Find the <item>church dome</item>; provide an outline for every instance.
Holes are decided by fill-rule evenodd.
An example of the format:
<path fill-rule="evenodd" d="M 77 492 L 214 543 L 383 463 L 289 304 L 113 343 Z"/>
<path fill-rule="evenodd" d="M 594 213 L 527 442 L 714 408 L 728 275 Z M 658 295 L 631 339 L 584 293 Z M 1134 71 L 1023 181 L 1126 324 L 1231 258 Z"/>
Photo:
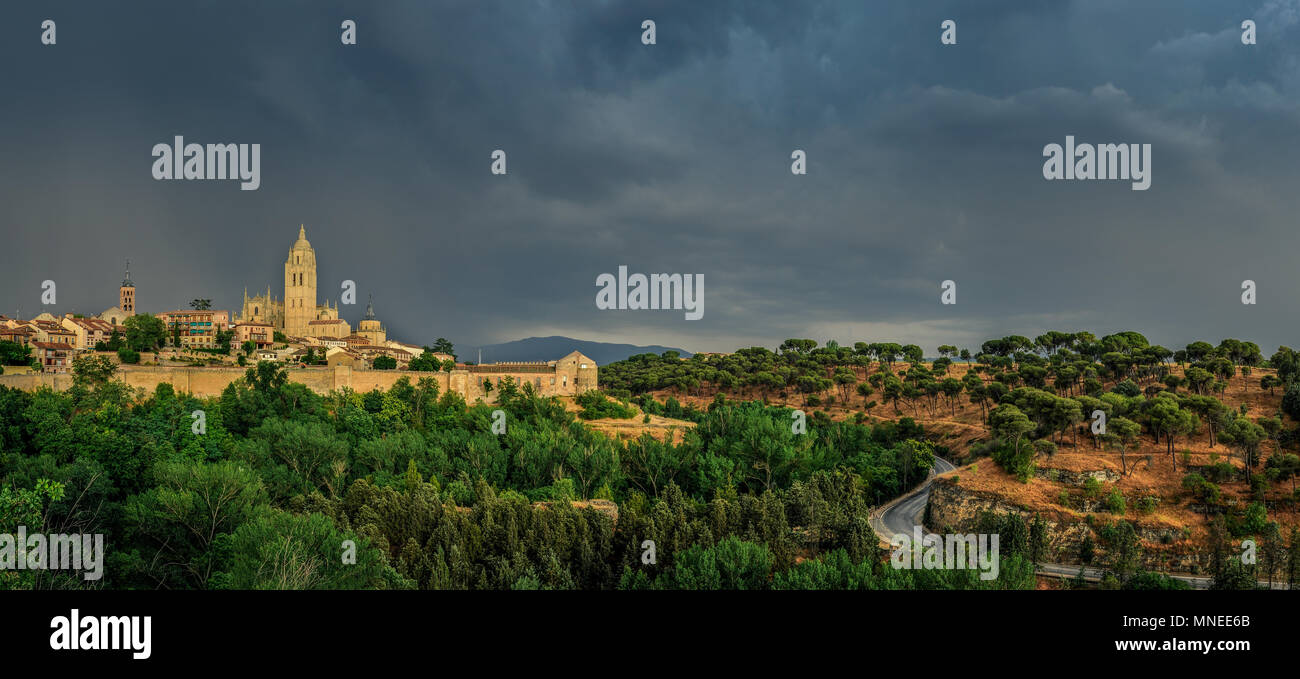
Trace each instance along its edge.
<path fill-rule="evenodd" d="M 305 229 L 304 225 L 300 225 L 300 231 L 296 241 L 291 248 L 291 250 L 311 249 L 311 246 L 305 235 Z"/>

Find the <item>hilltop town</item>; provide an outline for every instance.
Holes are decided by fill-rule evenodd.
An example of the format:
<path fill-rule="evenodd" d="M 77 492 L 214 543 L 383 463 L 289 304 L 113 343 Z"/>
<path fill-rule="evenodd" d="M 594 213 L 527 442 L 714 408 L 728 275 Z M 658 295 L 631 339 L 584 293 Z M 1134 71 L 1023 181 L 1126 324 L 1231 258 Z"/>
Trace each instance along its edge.
<path fill-rule="evenodd" d="M 442 389 L 457 392 L 469 399 L 489 399 L 506 377 L 518 385 L 530 384 L 540 395 L 575 395 L 597 387 L 596 362 L 577 351 L 547 362 L 458 363 L 452 344 L 441 338 L 428 347 L 392 339 L 375 313 L 372 297 L 355 329 L 340 316 L 338 303 L 318 302 L 316 255 L 302 224 L 284 263 L 284 297 L 275 296 L 270 289 L 250 297 L 245 289 L 239 311 L 212 309 L 210 299 L 195 299 L 189 309 L 138 312 L 136 288 L 128 267 L 119 287 L 117 304 L 96 315 L 42 313 L 28 320 L 0 315 L 0 363 L 4 364 L 0 384 L 31 390 L 44 384 L 60 390 L 71 384 L 72 359 L 86 352 L 104 356 L 119 364 L 118 377 L 129 385 L 150 389 L 163 382 L 198 396 L 215 395 L 244 374 L 246 365 L 267 361 L 291 367 L 288 378 L 323 393 L 342 388 L 364 389 L 387 388 L 412 371 L 436 379 Z"/>

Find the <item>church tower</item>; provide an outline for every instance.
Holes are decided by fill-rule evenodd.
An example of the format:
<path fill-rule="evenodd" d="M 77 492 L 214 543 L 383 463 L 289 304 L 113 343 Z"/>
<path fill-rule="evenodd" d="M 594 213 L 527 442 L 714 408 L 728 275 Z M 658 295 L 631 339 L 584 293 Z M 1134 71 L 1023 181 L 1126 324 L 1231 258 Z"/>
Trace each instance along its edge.
<path fill-rule="evenodd" d="M 291 336 L 309 336 L 309 322 L 316 319 L 317 308 L 316 303 L 316 267 L 314 251 L 305 236 L 305 228 L 301 225 L 297 241 L 291 247 L 285 265 L 284 334 Z"/>
<path fill-rule="evenodd" d="M 128 259 L 124 279 L 121 284 L 119 292 L 119 303 L 118 308 L 125 312 L 126 317 L 135 316 L 135 289 L 129 273 L 129 261 Z"/>
<path fill-rule="evenodd" d="M 376 317 L 373 308 L 373 299 L 372 295 L 369 299 L 364 317 L 360 322 L 357 334 L 367 338 L 372 346 L 384 346 L 386 342 L 386 331 Z"/>

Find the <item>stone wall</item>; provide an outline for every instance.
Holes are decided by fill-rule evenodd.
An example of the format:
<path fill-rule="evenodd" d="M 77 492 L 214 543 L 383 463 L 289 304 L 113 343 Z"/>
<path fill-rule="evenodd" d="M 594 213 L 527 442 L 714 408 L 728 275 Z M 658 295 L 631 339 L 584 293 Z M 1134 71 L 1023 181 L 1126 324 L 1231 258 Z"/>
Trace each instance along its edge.
<path fill-rule="evenodd" d="M 488 402 L 495 398 L 495 385 L 498 378 L 513 377 L 517 383 L 542 381 L 539 393 L 545 396 L 577 394 L 584 379 L 591 380 L 591 387 L 582 386 L 581 390 L 595 387 L 594 364 L 587 370 L 542 367 L 545 371 L 527 370 L 512 366 L 502 366 L 499 370 L 489 366 L 480 366 L 476 369 L 456 368 L 451 373 L 392 370 L 354 370 L 351 366 L 341 365 L 330 367 L 290 367 L 287 371 L 288 379 L 322 394 L 346 388 L 364 392 L 376 389 L 387 390 L 403 377 L 407 377 L 413 386 L 422 378 L 435 378 L 441 392 L 454 391 L 463 395 L 471 403 L 480 398 Z M 151 393 L 159 383 L 170 383 L 177 392 L 191 393 L 199 397 L 218 396 L 230 384 L 244 375 L 248 368 L 231 367 L 143 366 L 120 365 L 117 372 L 117 379 L 132 387 L 140 387 Z M 44 386 L 61 391 L 73 386 L 72 374 L 33 373 L 24 375 L 0 374 L 0 385 L 30 391 Z M 492 394 L 486 397 L 482 386 L 483 379 L 491 379 L 494 385 Z"/>

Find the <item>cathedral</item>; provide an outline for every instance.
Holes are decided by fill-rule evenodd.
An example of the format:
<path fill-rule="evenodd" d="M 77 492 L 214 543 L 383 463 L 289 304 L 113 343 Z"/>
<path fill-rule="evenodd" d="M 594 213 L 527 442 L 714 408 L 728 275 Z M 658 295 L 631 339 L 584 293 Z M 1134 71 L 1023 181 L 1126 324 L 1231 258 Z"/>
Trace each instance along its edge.
<path fill-rule="evenodd" d="M 305 235 L 305 227 L 301 225 L 297 239 L 290 248 L 284 267 L 284 301 L 272 296 L 269 286 L 264 294 L 249 297 L 246 289 L 238 322 L 266 324 L 290 337 L 322 336 L 327 337 L 342 337 L 351 334 L 347 322 L 339 318 L 338 304 L 316 304 L 317 283 L 315 253 Z"/>

